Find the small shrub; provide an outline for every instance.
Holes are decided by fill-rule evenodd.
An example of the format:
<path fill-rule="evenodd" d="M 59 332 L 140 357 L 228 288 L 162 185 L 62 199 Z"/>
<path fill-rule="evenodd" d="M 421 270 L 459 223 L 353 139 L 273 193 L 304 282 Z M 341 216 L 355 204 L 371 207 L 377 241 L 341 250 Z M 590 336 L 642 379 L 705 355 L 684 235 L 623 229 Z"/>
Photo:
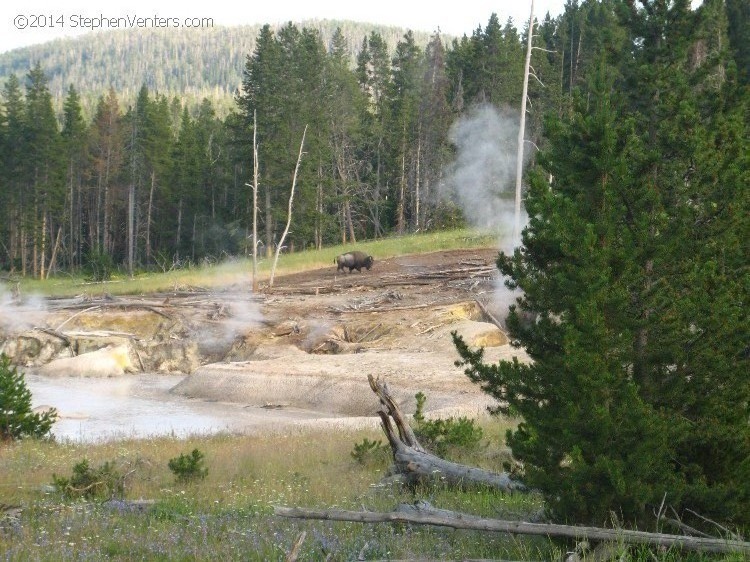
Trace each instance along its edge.
<path fill-rule="evenodd" d="M 383 456 L 387 449 L 380 440 L 371 441 L 365 437 L 361 443 L 355 443 L 353 451 L 349 454 L 360 464 L 367 464 L 367 462 L 379 457 Z"/>
<path fill-rule="evenodd" d="M 90 466 L 88 460 L 85 459 L 73 466 L 73 472 L 70 478 L 59 477 L 53 474 L 53 484 L 67 499 L 104 499 L 121 498 L 124 494 L 124 476 L 118 471 L 113 463 L 107 462 L 95 469 Z"/>
<path fill-rule="evenodd" d="M 424 416 L 424 405 L 427 398 L 421 391 L 415 395 L 417 405 L 413 418 L 415 423 L 414 432 L 423 445 L 439 456 L 443 456 L 452 448 L 461 448 L 467 450 L 472 450 L 478 447 L 484 436 L 482 428 L 476 425 L 474 420 L 463 416 L 456 418 L 452 417 L 444 419 L 427 420 Z"/>
<path fill-rule="evenodd" d="M 175 475 L 178 482 L 187 482 L 205 478 L 208 473 L 208 469 L 204 465 L 204 454 L 196 447 L 190 455 L 180 454 L 180 456 L 170 459 L 168 463 L 168 467 Z"/>
<path fill-rule="evenodd" d="M 97 249 L 93 249 L 88 252 L 86 259 L 85 267 L 91 279 L 96 282 L 108 281 L 111 280 L 115 267 L 112 257 L 106 252 Z"/>
<path fill-rule="evenodd" d="M 42 413 L 34 413 L 31 404 L 31 394 L 26 385 L 23 373 L 17 371 L 16 367 L 12 366 L 9 358 L 4 354 L 0 354 L 0 442 L 20 439 L 24 437 L 44 438 L 49 436 L 51 429 L 57 418 L 57 413 L 55 409 Z"/>

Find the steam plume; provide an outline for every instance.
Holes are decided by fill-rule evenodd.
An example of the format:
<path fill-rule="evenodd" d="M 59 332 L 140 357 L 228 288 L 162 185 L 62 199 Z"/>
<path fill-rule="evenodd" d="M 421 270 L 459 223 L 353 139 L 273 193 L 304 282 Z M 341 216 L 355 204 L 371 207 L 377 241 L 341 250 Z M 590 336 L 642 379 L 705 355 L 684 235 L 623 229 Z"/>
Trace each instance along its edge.
<path fill-rule="evenodd" d="M 452 126 L 448 136 L 457 149 L 456 159 L 441 189 L 441 194 L 461 207 L 466 218 L 473 227 L 497 231 L 500 248 L 507 252 L 512 251 L 512 234 L 514 215 L 514 188 L 517 146 L 518 117 L 510 113 L 502 114 L 493 106 L 485 104 L 474 108 Z"/>
<path fill-rule="evenodd" d="M 501 113 L 493 106 L 485 104 L 474 108 L 452 126 L 448 136 L 456 148 L 456 159 L 441 189 L 441 194 L 461 207 L 467 220 L 474 227 L 497 232 L 499 249 L 508 254 L 514 251 L 513 237 L 515 181 L 519 119 L 516 112 Z M 514 304 L 521 293 L 507 289 L 501 279 L 497 283 L 491 308 L 500 319 L 505 319 L 509 305 Z M 523 210 L 522 227 L 528 219 Z"/>

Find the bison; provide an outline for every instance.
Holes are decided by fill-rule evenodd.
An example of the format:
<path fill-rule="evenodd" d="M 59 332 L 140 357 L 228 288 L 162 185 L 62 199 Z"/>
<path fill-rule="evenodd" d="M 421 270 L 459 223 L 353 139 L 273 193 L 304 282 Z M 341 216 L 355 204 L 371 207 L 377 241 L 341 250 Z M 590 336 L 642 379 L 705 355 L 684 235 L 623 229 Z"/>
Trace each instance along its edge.
<path fill-rule="evenodd" d="M 337 266 L 337 272 L 343 270 L 348 267 L 350 273 L 356 268 L 361 274 L 361 268 L 364 267 L 369 271 L 374 262 L 374 258 L 359 251 L 355 251 L 339 255 L 335 258 L 334 262 Z"/>

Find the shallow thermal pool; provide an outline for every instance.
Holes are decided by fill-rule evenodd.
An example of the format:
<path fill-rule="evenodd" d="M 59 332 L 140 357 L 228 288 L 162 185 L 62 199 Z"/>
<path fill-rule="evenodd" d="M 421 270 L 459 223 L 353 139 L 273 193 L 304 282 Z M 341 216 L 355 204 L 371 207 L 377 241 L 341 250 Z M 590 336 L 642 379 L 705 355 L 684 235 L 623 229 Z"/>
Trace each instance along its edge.
<path fill-rule="evenodd" d="M 179 375 L 145 374 L 103 379 L 87 378 L 52 378 L 26 373 L 25 381 L 32 395 L 32 406 L 54 406 L 60 415 L 51 432 L 57 439 L 79 442 L 92 442 L 128 438 L 145 438 L 162 435 L 181 437 L 222 432 L 272 431 L 295 422 L 320 418 L 320 413 L 298 410 L 266 410 L 259 404 L 241 404 L 195 400 L 169 392 L 184 377 Z"/>

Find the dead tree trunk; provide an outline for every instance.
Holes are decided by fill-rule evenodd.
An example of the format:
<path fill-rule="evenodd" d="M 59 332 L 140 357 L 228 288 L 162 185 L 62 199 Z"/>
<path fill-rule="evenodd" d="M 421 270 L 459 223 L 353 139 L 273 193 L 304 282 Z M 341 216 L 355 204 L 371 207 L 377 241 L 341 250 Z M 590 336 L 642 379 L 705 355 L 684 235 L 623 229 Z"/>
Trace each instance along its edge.
<path fill-rule="evenodd" d="M 252 219 L 252 227 L 253 231 L 252 238 L 253 247 L 252 256 L 252 290 L 255 295 L 258 291 L 258 258 L 257 254 L 258 242 L 257 219 L 258 211 L 258 188 L 259 168 L 257 138 L 257 114 L 254 109 L 253 136 L 253 171 L 252 198 L 253 202 Z"/>
<path fill-rule="evenodd" d="M 514 211 L 514 227 L 512 243 L 514 248 L 520 244 L 520 235 L 522 184 L 523 163 L 525 128 L 526 109 L 528 92 L 528 82 L 533 38 L 534 22 L 534 0 L 532 0 L 527 42 L 527 49 L 524 70 L 524 76 L 518 140 Z"/>
<path fill-rule="evenodd" d="M 405 478 L 407 482 L 416 482 L 427 479 L 437 479 L 451 485 L 477 485 L 495 488 L 508 492 L 516 490 L 524 492 L 525 486 L 518 482 L 513 481 L 507 473 L 497 473 L 448 461 L 427 452 L 419 443 L 414 433 L 400 409 L 390 394 L 386 384 L 369 375 L 368 379 L 372 389 L 380 399 L 381 407 L 378 412 L 381 419 L 382 426 L 391 447 L 397 472 Z M 396 425 L 395 429 L 391 417 Z"/>
<path fill-rule="evenodd" d="M 286 225 L 276 249 L 275 256 L 271 270 L 269 282 L 269 288 L 273 287 L 275 272 L 280 252 L 290 227 L 292 218 L 292 207 L 298 173 L 302 157 L 307 127 L 307 124 L 304 129 L 300 146 L 297 162 L 294 170 L 288 206 L 287 222 Z"/>
<path fill-rule="evenodd" d="M 623 529 L 612 529 L 554 524 L 546 524 L 481 518 L 476 516 L 431 508 L 422 508 L 383 513 L 373 512 L 359 512 L 339 510 L 322 510 L 299 508 L 274 507 L 274 514 L 278 516 L 292 518 L 369 523 L 392 522 L 440 526 L 458 529 L 475 530 L 527 535 L 565 537 L 575 539 L 585 538 L 596 541 L 624 542 L 628 544 L 640 544 L 691 551 L 750 554 L 750 543 L 734 540 L 653 533 Z"/>

